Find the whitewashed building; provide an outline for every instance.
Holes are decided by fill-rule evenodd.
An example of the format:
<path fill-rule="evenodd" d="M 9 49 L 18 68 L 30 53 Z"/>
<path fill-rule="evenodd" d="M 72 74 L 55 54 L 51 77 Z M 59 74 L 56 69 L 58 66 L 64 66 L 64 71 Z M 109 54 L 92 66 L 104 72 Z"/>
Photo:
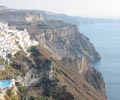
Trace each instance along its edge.
<path fill-rule="evenodd" d="M 19 46 L 21 46 L 21 47 L 24 51 L 25 52 L 27 53 L 27 49 L 32 46 L 38 45 L 38 42 L 34 40 L 31 40 L 30 36 L 27 30 L 25 28 L 23 31 L 19 30 L 13 30 L 9 28 L 8 23 L 6 23 L 0 22 L 0 56 L 2 56 L 5 60 L 6 58 L 6 52 L 7 54 L 10 53 L 13 55 L 20 50 Z"/>

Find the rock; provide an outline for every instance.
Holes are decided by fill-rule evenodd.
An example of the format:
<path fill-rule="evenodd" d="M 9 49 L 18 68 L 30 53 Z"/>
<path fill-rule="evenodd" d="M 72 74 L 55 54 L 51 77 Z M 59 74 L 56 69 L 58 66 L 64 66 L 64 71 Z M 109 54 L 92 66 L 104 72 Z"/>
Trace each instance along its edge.
<path fill-rule="evenodd" d="M 44 37 L 47 42 L 48 47 L 55 51 L 56 52 L 62 57 L 66 57 L 75 59 L 76 57 L 78 58 L 82 56 L 83 55 L 85 55 L 87 57 L 88 61 L 93 62 L 91 63 L 99 61 L 101 59 L 99 54 L 98 53 L 95 49 L 93 45 L 89 40 L 89 39 L 79 32 L 78 28 L 74 25 L 67 24 L 67 26 L 65 23 L 61 22 L 59 26 L 59 23 L 60 22 L 58 22 L 55 23 L 48 23 L 49 26 L 49 24 L 51 25 L 48 29 L 43 29 L 44 35 Z M 39 34 L 36 33 L 36 36 L 39 37 Z M 57 23 L 58 24 L 56 27 L 56 24 Z M 50 27 L 51 27 L 53 28 L 51 29 Z"/>
<path fill-rule="evenodd" d="M 89 67 L 89 68 L 84 74 L 84 76 L 88 83 L 92 85 L 103 97 L 107 98 L 105 90 L 105 83 L 103 78 L 100 72 L 99 72 L 93 67 Z"/>
<path fill-rule="evenodd" d="M 17 29 L 22 29 L 26 28 L 30 34 L 31 34 L 32 38 L 36 39 L 41 42 L 40 37 L 41 39 L 41 34 L 45 33 L 44 34 L 45 37 L 42 36 L 43 39 L 44 37 L 47 42 L 52 45 L 52 50 L 54 47 L 54 51 L 55 51 L 61 55 L 62 57 L 67 56 L 74 58 L 76 57 L 80 57 L 84 54 L 88 59 L 92 63 L 100 60 L 100 56 L 98 52 L 95 49 L 93 45 L 86 36 L 85 36 L 81 33 L 79 31 L 77 27 L 77 26 L 69 24 L 70 23 L 64 23 L 63 21 L 59 20 L 49 20 L 49 21 L 42 16 L 43 14 L 40 15 L 38 12 L 23 10 L 17 10 L 13 11 L 10 11 L 6 13 L 4 13 L 4 12 L 0 14 L 0 20 L 3 20 L 7 22 L 12 26 L 16 26 Z M 26 17 L 31 17 L 33 21 L 31 22 L 26 21 Z M 35 18 L 36 20 L 36 21 L 34 20 Z"/>
<path fill-rule="evenodd" d="M 4 13 L 4 12 L 0 13 L 0 21 L 1 19 L 8 22 L 9 22 L 11 26 L 15 26 L 17 30 L 18 29 L 22 29 L 26 28 L 30 34 L 32 38 L 33 38 L 40 42 L 40 46 L 36 47 L 32 47 L 30 50 L 31 55 L 27 56 L 24 52 L 20 52 L 18 55 L 16 54 L 14 59 L 11 60 L 10 65 L 17 71 L 14 74 L 18 75 L 23 78 L 23 82 L 25 83 L 25 87 L 26 91 L 32 93 L 30 90 L 34 91 L 34 95 L 37 96 L 46 96 L 49 98 L 59 100 L 58 98 L 55 98 L 59 95 L 62 99 L 71 98 L 77 100 L 106 100 L 105 88 L 105 84 L 102 75 L 97 71 L 93 68 L 90 67 L 90 63 L 92 63 L 96 62 L 100 60 L 100 56 L 99 54 L 95 49 L 93 45 L 86 36 L 79 32 L 77 26 L 66 23 L 60 20 L 46 20 L 47 16 L 43 18 L 40 20 L 39 15 L 40 13 L 32 11 L 24 10 L 17 10 L 13 11 L 9 11 Z M 52 76 L 53 76 L 52 80 L 49 79 L 49 75 L 51 67 L 52 66 L 53 67 Z M 57 59 L 57 58 L 61 58 L 62 59 Z M 25 97 L 27 96 L 25 93 Z M 34 19 L 36 18 L 37 20 Z"/>
<path fill-rule="evenodd" d="M 92 68 L 90 62 L 89 64 L 85 56 L 80 57 L 82 58 L 73 59 L 75 60 L 68 58 L 63 58 L 62 61 L 63 62 L 67 64 L 68 67 L 69 65 L 69 67 L 72 71 L 77 73 L 81 76 L 83 76 L 88 83 L 99 93 L 101 94 L 99 95 L 101 95 L 106 98 L 107 98 L 105 88 L 105 83 L 101 73 L 97 71 L 93 66 Z M 89 90 L 87 86 L 86 88 L 85 84 L 83 87 Z"/>
<path fill-rule="evenodd" d="M 32 35 L 30 36 L 40 42 L 40 45 L 46 45 L 54 52 L 61 56 L 61 58 L 66 57 L 71 58 L 73 59 L 82 57 L 84 54 L 87 57 L 88 61 L 93 63 L 99 61 L 101 58 L 99 54 L 95 49 L 93 45 L 89 40 L 89 39 L 79 32 L 78 28 L 75 25 L 67 24 L 61 21 L 49 21 L 45 23 L 44 22 L 34 23 L 33 22 L 30 26 L 25 24 L 25 26 L 30 34 Z M 18 25 L 17 23 L 17 27 L 22 28 L 22 25 L 20 24 Z M 39 23 L 39 28 L 38 26 Z"/>

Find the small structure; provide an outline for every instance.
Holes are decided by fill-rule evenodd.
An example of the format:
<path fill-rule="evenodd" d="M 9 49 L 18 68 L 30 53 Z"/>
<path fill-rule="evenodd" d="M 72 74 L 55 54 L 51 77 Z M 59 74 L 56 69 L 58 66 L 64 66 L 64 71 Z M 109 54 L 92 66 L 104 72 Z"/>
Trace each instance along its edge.
<path fill-rule="evenodd" d="M 15 79 L 11 79 L 11 86 L 14 86 L 15 84 Z"/>
<path fill-rule="evenodd" d="M 4 31 L 9 29 L 8 23 L 0 22 L 0 30 L 4 30 Z"/>

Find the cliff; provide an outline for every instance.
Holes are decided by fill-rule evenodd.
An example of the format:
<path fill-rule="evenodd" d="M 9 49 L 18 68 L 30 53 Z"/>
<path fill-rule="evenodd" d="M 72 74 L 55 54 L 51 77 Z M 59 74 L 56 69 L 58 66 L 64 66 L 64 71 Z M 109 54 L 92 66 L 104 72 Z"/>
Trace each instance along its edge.
<path fill-rule="evenodd" d="M 86 73 L 84 73 L 84 76 L 88 83 L 92 85 L 103 97 L 106 97 L 105 93 L 106 95 L 105 88 L 105 82 L 102 80 L 104 80 L 100 72 L 98 72 L 94 67 L 90 68 L 92 67 L 89 67 L 89 70 L 86 71 Z"/>
<path fill-rule="evenodd" d="M 31 23 L 29 24 L 25 22 L 21 24 L 22 23 L 12 23 L 11 25 L 17 26 L 15 27 L 18 29 L 24 29 L 25 26 L 26 28 L 30 34 L 32 38 L 33 38 L 40 42 L 41 45 L 43 45 L 45 44 L 51 49 L 59 55 L 60 55 L 61 58 L 66 57 L 75 59 L 76 58 L 81 58 L 82 55 L 85 55 L 87 57 L 88 61 L 93 63 L 99 61 L 101 58 L 99 54 L 95 49 L 93 45 L 86 36 L 85 36 L 81 33 L 79 31 L 77 27 L 77 26 L 65 23 L 62 21 L 57 21 L 51 20 L 53 21 L 37 22 Z"/>
<path fill-rule="evenodd" d="M 26 27 L 29 32 L 32 36 L 34 38 L 38 40 L 39 41 L 41 37 L 41 35 L 41 34 L 45 34 L 42 37 L 43 38 L 49 42 L 56 51 L 57 52 L 63 57 L 68 56 L 74 58 L 83 56 L 82 55 L 82 54 L 86 55 L 89 61 L 91 62 L 95 62 L 100 60 L 100 56 L 96 50 L 95 49 L 92 43 L 90 43 L 89 39 L 79 32 L 78 28 L 75 25 L 67 24 L 60 20 L 50 20 L 45 12 L 43 13 L 39 11 L 21 10 L 8 10 L 8 12 L 4 12 L 0 13 L 0 20 L 8 22 L 10 25 L 15 26 L 17 27 L 15 28 L 23 29 Z"/>
<path fill-rule="evenodd" d="M 92 82 L 84 78 L 84 76 L 85 74 L 87 78 L 87 74 L 79 73 L 74 70 L 71 65 L 71 63 L 67 64 L 63 61 L 59 61 L 53 58 L 49 58 L 51 55 L 51 51 L 50 53 L 47 49 L 40 46 L 36 47 L 31 47 L 28 51 L 32 53 L 31 54 L 28 58 L 24 52 L 20 52 L 17 54 L 16 54 L 14 59 L 11 59 L 11 65 L 18 73 L 13 76 L 17 78 L 20 77 L 21 77 L 21 82 L 18 84 L 17 85 L 19 89 L 20 85 L 21 84 L 25 84 L 22 86 L 26 86 L 24 88 L 26 92 L 23 92 L 23 97 L 21 97 L 21 95 L 17 94 L 22 98 L 28 99 L 32 96 L 33 98 L 37 98 L 40 96 L 39 95 L 46 100 L 50 99 L 51 98 L 57 100 L 93 100 L 106 100 L 105 95 L 104 89 L 98 88 L 103 86 L 103 84 L 101 82 L 105 83 L 104 82 L 103 80 L 99 80 L 100 79 L 101 75 L 96 72 L 96 70 L 94 74 L 94 69 L 92 75 L 89 76 L 91 81 L 95 83 L 93 84 L 90 83 Z M 89 66 L 85 63 L 87 63 L 84 57 L 82 59 L 81 66 L 83 66 L 84 72 L 84 73 L 88 73 L 85 71 L 89 71 Z M 96 79 L 100 81 L 99 82 L 95 80 Z M 73 61 L 72 65 L 75 64 Z M 78 67 L 77 65 L 76 68 Z M 33 93 L 32 95 L 30 94 Z M 52 70 L 51 68 L 52 66 Z"/>
<path fill-rule="evenodd" d="M 83 57 L 80 59 L 73 59 L 75 60 L 69 59 L 65 59 L 67 58 L 62 59 L 62 63 L 67 64 L 67 67 L 71 69 L 73 72 L 77 73 L 81 76 L 83 76 L 86 81 L 92 86 L 94 87 L 94 89 L 104 97 L 107 98 L 106 95 L 105 87 L 105 83 L 103 78 L 100 72 L 99 72 L 93 67 L 91 67 L 91 66 L 88 62 L 85 56 L 81 56 Z"/>
<path fill-rule="evenodd" d="M 35 39 L 39 42 L 39 46 L 29 48 L 28 51 L 30 54 L 28 57 L 25 52 L 21 51 L 17 53 L 14 57 L 10 58 L 10 64 L 11 68 L 16 72 L 12 74 L 17 81 L 16 80 L 16 85 L 18 88 L 18 97 L 22 99 L 40 99 L 48 100 L 52 99 L 57 100 L 106 100 L 105 85 L 104 81 L 101 74 L 92 67 L 91 68 L 91 64 L 100 60 L 100 56 L 99 54 L 95 49 L 93 45 L 86 36 L 79 32 L 77 26 L 66 23 L 60 20 L 46 20 L 47 17 L 41 16 L 38 12 L 23 10 L 17 10 L 13 11 L 9 11 L 4 13 L 4 12 L 0 13 L 0 20 L 6 21 L 9 22 L 10 26 L 14 26 L 17 29 L 22 30 L 25 28 L 27 29 L 31 36 L 31 38 Z"/>

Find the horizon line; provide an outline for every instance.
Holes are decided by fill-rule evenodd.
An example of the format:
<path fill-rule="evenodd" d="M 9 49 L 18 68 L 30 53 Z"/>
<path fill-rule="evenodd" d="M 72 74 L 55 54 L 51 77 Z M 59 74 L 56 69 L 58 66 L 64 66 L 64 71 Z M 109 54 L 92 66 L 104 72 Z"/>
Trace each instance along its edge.
<path fill-rule="evenodd" d="M 120 20 L 120 16 L 89 16 L 91 15 L 87 16 L 83 15 L 78 15 L 70 14 L 59 12 L 50 11 L 42 9 L 40 9 L 32 8 L 34 9 L 30 8 L 15 8 L 9 7 L 5 5 L 0 5 L 1 6 L 5 7 L 9 9 L 20 10 L 35 10 L 33 11 L 37 10 L 35 11 L 39 10 L 37 11 L 42 11 L 55 14 L 64 15 L 74 17 L 86 18 L 95 19 L 107 19 L 110 20 L 108 19 L 115 20 Z"/>

